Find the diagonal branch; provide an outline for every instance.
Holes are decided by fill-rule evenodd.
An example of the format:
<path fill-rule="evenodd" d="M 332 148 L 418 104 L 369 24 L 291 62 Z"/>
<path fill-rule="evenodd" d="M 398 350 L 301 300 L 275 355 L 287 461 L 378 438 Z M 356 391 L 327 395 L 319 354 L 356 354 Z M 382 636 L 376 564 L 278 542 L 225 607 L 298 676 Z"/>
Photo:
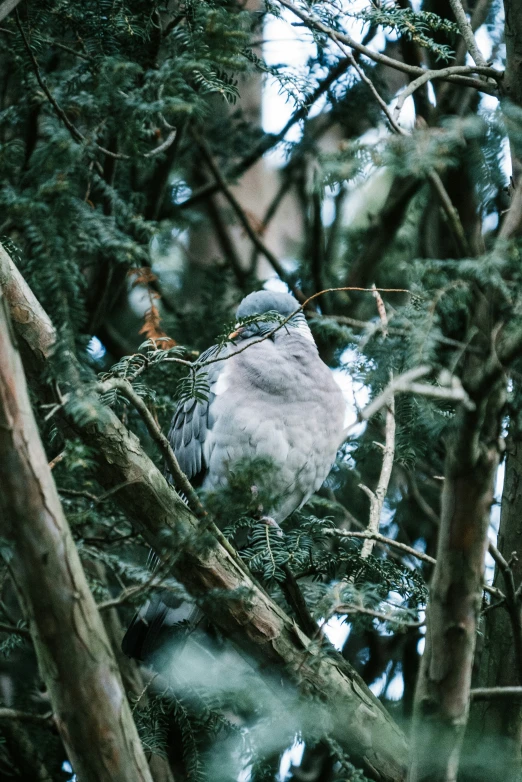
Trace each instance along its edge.
<path fill-rule="evenodd" d="M 479 66 L 486 66 L 487 64 L 478 46 L 474 36 L 473 30 L 460 1 L 461 0 L 449 0 L 452 9 L 456 19 L 461 34 L 465 41 L 468 50 L 476 65 Z"/>
<path fill-rule="evenodd" d="M 137 440 L 107 407 L 96 419 L 70 421 L 86 444 L 92 447 L 97 460 L 99 480 L 106 490 L 121 484 L 117 496 L 119 504 L 163 562 L 172 564 L 173 574 L 201 604 L 207 615 L 237 644 L 248 652 L 251 663 L 261 673 L 289 677 L 302 697 L 307 699 L 307 708 L 317 708 L 317 721 L 329 725 L 329 733 L 372 778 L 385 782 L 404 782 L 407 750 L 403 734 L 357 673 L 339 656 L 321 656 L 317 646 L 251 578 L 227 549 L 216 539 L 213 548 L 202 547 L 199 537 L 200 523 L 178 496 L 141 448 Z M 92 414 L 92 404 L 85 394 L 85 403 Z M 222 599 L 223 591 L 228 592 L 229 600 Z M 21 302 L 11 301 L 10 306 L 15 307 Z"/>
<path fill-rule="evenodd" d="M 425 73 L 424 69 L 392 58 L 381 53 L 373 51 L 345 33 L 340 33 L 328 27 L 315 17 L 303 11 L 288 0 L 278 0 L 281 4 L 297 16 L 309 27 L 317 30 L 328 36 L 331 40 L 347 44 L 350 48 L 363 54 L 370 59 L 405 73 L 421 76 Z M 443 78 L 456 83 L 461 83 L 492 95 L 497 95 L 497 90 L 495 86 L 479 80 L 466 77 L 462 74 L 479 73 L 493 78 L 498 81 L 502 78 L 502 73 L 495 68 L 477 66 L 454 66 Z"/>

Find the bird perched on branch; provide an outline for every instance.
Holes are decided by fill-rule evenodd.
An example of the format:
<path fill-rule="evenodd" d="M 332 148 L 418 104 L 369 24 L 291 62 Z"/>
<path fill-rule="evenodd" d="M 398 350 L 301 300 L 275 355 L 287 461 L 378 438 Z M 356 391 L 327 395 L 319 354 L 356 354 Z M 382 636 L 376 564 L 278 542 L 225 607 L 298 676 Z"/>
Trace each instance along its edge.
<path fill-rule="evenodd" d="M 343 437 L 345 406 L 343 395 L 331 372 L 321 359 L 310 329 L 296 299 L 290 294 L 263 290 L 249 295 L 238 305 L 236 326 L 224 349 L 212 348 L 201 357 L 200 362 L 213 358 L 221 359 L 199 370 L 206 373 L 207 394 L 180 403 L 173 416 L 169 438 L 180 467 L 193 484 L 207 490 L 214 490 L 226 485 L 228 477 L 235 464 L 260 457 L 271 460 L 275 467 L 273 483 L 274 506 L 270 510 L 270 520 L 278 524 L 307 501 L 321 486 L 330 470 Z M 135 617 L 124 640 L 123 650 L 131 656 L 143 658 L 153 636 L 165 622 L 179 622 L 177 607 L 167 605 L 159 597 L 154 599 Z"/>

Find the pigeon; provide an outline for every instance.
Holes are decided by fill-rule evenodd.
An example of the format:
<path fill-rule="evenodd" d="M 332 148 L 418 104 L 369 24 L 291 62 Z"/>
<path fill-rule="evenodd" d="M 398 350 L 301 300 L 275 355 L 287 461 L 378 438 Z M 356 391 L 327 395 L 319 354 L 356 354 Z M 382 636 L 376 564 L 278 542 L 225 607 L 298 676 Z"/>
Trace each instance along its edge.
<path fill-rule="evenodd" d="M 235 465 L 245 460 L 261 458 L 269 459 L 275 467 L 272 489 L 275 500 L 267 522 L 279 525 L 295 510 L 301 508 L 326 479 L 344 437 L 345 400 L 332 372 L 321 359 L 311 331 L 296 299 L 288 293 L 260 290 L 245 297 L 237 309 L 237 323 L 224 348 L 214 347 L 202 354 L 200 364 L 212 357 L 220 359 L 199 370 L 206 373 L 207 395 L 180 403 L 174 414 L 169 434 L 169 440 L 181 468 L 193 485 L 206 491 L 214 491 L 224 486 Z M 184 609 L 178 597 L 165 602 L 162 595 L 152 598 L 133 620 L 123 641 L 123 649 L 129 656 L 144 660 L 153 638 L 164 624 L 179 622 Z"/>

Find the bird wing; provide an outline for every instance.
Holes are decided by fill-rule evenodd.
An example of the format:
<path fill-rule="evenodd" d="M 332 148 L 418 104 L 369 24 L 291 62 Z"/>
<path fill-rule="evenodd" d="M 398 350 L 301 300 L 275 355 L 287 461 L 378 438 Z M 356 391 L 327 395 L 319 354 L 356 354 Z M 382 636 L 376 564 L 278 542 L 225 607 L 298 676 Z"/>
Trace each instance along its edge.
<path fill-rule="evenodd" d="M 208 464 L 205 451 L 205 443 L 213 423 L 211 412 L 212 404 L 220 390 L 222 384 L 220 380 L 227 371 L 227 362 L 223 360 L 200 369 L 197 374 L 199 378 L 205 373 L 208 386 L 208 394 L 206 399 L 200 399 L 193 398 L 179 404 L 174 414 L 168 436 L 170 443 L 181 469 L 196 488 L 201 485 L 208 470 Z M 236 349 L 232 344 L 219 349 L 216 345 L 203 353 L 200 359 L 202 362 L 211 358 L 224 358 Z"/>
<path fill-rule="evenodd" d="M 194 486 L 200 485 L 204 478 L 208 469 L 208 462 L 205 457 L 205 442 L 212 425 L 211 408 L 213 400 L 220 391 L 219 379 L 226 370 L 226 361 L 219 361 L 200 370 L 198 374 L 205 373 L 209 389 L 207 399 L 190 399 L 179 404 L 173 417 L 168 437 L 181 469 L 187 476 Z M 177 625 L 188 624 L 194 627 L 201 619 L 201 612 L 193 603 L 174 597 L 166 591 L 158 593 L 145 603 L 135 615 L 128 628 L 122 641 L 122 649 L 127 656 L 143 661 L 149 659 L 161 646 L 167 631 Z M 227 355 L 234 350 L 234 346 L 227 346 L 220 349 L 215 345 L 200 356 L 200 361 Z M 152 571 L 160 561 L 154 555 L 148 559 Z"/>

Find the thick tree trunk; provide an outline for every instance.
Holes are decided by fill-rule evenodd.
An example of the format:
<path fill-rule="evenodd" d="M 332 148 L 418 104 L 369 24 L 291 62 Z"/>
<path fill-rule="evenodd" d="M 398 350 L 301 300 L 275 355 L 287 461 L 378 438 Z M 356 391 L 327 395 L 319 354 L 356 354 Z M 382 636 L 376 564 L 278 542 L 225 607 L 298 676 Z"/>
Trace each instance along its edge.
<path fill-rule="evenodd" d="M 360 764 L 371 778 L 384 782 L 402 782 L 406 775 L 408 750 L 403 734 L 361 678 L 340 656 L 320 657 L 317 647 L 250 577 L 241 563 L 212 536 L 202 534 L 201 525 L 141 448 L 138 441 L 109 409 L 105 408 L 99 418 L 84 425 L 75 424 L 78 432 L 85 442 L 92 447 L 99 464 L 98 479 L 105 488 L 120 487 L 114 496 L 160 558 L 170 563 L 174 574 L 190 593 L 201 600 L 202 607 L 212 621 L 240 646 L 246 649 L 253 664 L 258 660 L 264 676 L 273 671 L 277 689 L 281 689 L 281 671 L 285 669 L 297 687 L 286 686 L 282 694 L 290 708 L 299 703 L 300 694 L 315 699 L 306 708 L 317 708 L 317 722 L 346 749 L 354 763 Z M 230 592 L 230 600 L 214 599 L 212 590 Z"/>
<path fill-rule="evenodd" d="M 425 650 L 421 663 L 416 695 L 415 732 L 413 743 L 413 761 L 410 776 L 410 782 L 453 782 L 457 777 L 461 745 L 467 721 L 472 668 L 481 599 L 489 514 L 493 496 L 493 481 L 498 460 L 496 449 L 491 449 L 469 470 L 459 470 L 455 463 L 446 471 L 436 566 L 430 591 Z"/>
<path fill-rule="evenodd" d="M 495 371 L 485 383 L 485 361 L 468 355 L 463 367 L 463 382 L 474 404 L 474 410 L 459 406 L 447 437 L 444 483 L 437 555 L 427 612 L 426 644 L 416 689 L 412 747 L 412 763 L 408 782 L 456 782 L 462 744 L 468 717 L 470 689 L 478 622 L 481 606 L 487 536 L 495 477 L 499 459 L 499 442 L 505 395 L 505 379 L 497 358 Z M 479 342 L 487 349 L 493 325 L 491 303 L 477 291 L 474 322 Z"/>
<path fill-rule="evenodd" d="M 117 665 L 88 585 L 50 472 L 29 401 L 22 365 L 8 313 L 6 301 L 0 291 L 0 534 L 8 542 L 10 570 L 28 620 L 42 676 L 48 689 L 57 726 L 72 765 L 81 782 L 150 782 L 151 778 L 122 685 Z"/>
<path fill-rule="evenodd" d="M 520 700 L 503 699 L 478 702 L 472 706 L 468 743 L 474 751 L 466 765 L 465 778 L 477 782 L 519 782 L 522 778 L 522 704 Z M 506 467 L 498 542 L 498 548 L 510 565 L 515 585 L 522 584 L 522 433 L 512 420 L 506 444 L 507 448 Z M 484 645 L 481 657 L 479 687 L 500 687 L 521 685 L 520 662 L 517 658 L 513 636 L 512 620 L 504 606 L 486 612 L 484 626 Z M 502 574 L 497 566 L 494 584 L 504 591 L 505 587 Z M 518 626 L 521 622 L 521 608 L 518 603 Z M 512 558 L 514 551 L 518 556 Z"/>
<path fill-rule="evenodd" d="M 506 68 L 502 88 L 503 95 L 518 107 L 522 107 L 522 6 L 519 0 L 504 0 L 506 56 Z M 522 174 L 522 145 L 517 128 L 519 124 L 516 120 L 513 124 L 514 132 L 510 134 L 510 141 L 513 170 L 513 177 L 516 183 Z M 512 123 L 508 122 L 508 134 Z"/>

